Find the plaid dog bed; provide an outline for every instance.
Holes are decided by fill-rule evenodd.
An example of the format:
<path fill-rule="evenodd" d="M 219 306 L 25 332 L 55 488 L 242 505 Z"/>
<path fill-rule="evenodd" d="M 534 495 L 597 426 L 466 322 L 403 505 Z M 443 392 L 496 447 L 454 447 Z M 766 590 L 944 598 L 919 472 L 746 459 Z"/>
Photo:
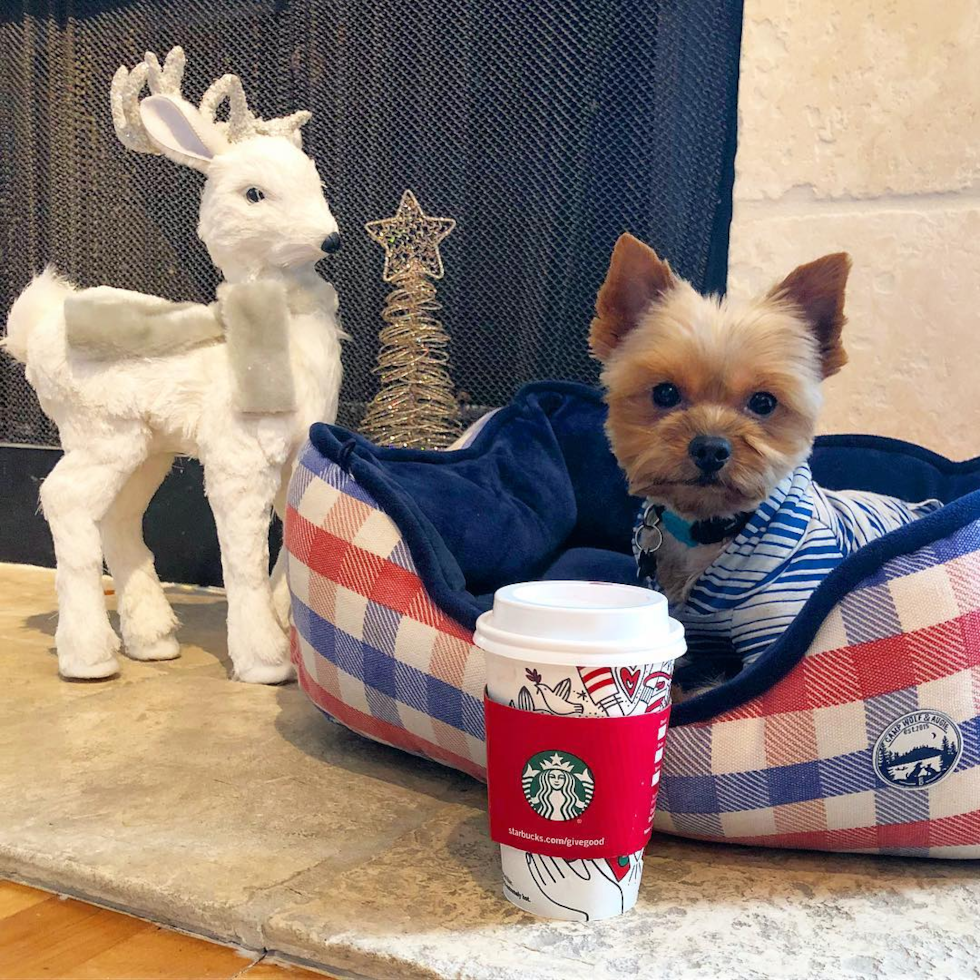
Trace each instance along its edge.
<path fill-rule="evenodd" d="M 935 494 L 947 503 L 941 511 L 874 542 L 847 560 L 824 581 L 790 629 L 760 660 L 724 686 L 675 707 L 665 753 L 656 827 L 680 836 L 757 845 L 959 858 L 980 856 L 980 464 L 954 464 L 910 445 L 869 437 L 827 437 L 818 441 L 812 464 L 820 482 L 918 498 Z M 337 427 L 315 426 L 290 486 L 285 533 L 293 608 L 292 652 L 302 687 L 325 715 L 366 736 L 484 778 L 483 656 L 472 644 L 472 622 L 493 596 L 468 589 L 477 573 L 457 566 L 447 545 L 458 517 L 437 513 L 421 489 L 451 478 L 484 479 L 480 466 L 517 420 L 521 445 L 527 445 L 529 420 L 552 426 L 549 453 L 558 445 L 571 483 L 586 475 L 619 526 L 598 527 L 587 513 L 568 534 L 573 547 L 557 551 L 535 577 L 619 578 L 631 572 L 628 538 L 634 503 L 614 481 L 602 432 L 603 409 L 597 393 L 581 386 L 554 383 L 530 386 L 486 424 L 470 446 L 452 454 L 381 450 Z M 586 467 L 570 458 L 570 445 L 590 458 Z M 579 487 L 567 500 L 592 506 Z M 596 547 L 603 535 L 613 536 L 605 550 Z"/>

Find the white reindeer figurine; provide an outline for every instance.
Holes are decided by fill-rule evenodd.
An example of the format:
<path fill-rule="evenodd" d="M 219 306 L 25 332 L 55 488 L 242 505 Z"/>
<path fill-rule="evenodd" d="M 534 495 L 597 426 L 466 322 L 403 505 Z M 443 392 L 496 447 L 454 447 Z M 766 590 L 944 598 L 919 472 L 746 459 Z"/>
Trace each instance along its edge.
<path fill-rule="evenodd" d="M 239 78 L 228 74 L 210 86 L 197 110 L 180 95 L 185 55 L 174 47 L 162 67 L 151 52 L 131 73 L 121 67 L 112 81 L 112 115 L 118 137 L 130 150 L 158 154 L 206 173 L 197 232 L 225 279 L 212 306 L 180 303 L 106 287 L 80 291 L 48 269 L 28 286 L 11 309 L 5 346 L 25 367 L 44 410 L 58 426 L 65 453 L 41 488 L 41 501 L 55 544 L 59 611 L 56 639 L 60 674 L 72 678 L 100 678 L 116 673 L 119 641 L 107 618 L 101 581 L 103 555 L 114 580 L 126 654 L 136 660 L 165 660 L 179 656 L 175 619 L 141 534 L 144 510 L 178 454 L 200 458 L 218 532 L 228 607 L 228 649 L 238 680 L 273 684 L 291 677 L 286 630 L 290 600 L 280 565 L 269 579 L 267 534 L 273 505 L 282 515 L 286 485 L 297 448 L 313 421 L 335 419 L 341 371 L 336 292 L 314 272 L 315 261 L 340 248 L 340 237 L 313 161 L 302 152 L 299 130 L 310 112 L 264 122 L 249 111 Z M 228 122 L 215 120 L 216 109 L 227 98 Z M 139 101 L 147 83 L 151 94 Z"/>

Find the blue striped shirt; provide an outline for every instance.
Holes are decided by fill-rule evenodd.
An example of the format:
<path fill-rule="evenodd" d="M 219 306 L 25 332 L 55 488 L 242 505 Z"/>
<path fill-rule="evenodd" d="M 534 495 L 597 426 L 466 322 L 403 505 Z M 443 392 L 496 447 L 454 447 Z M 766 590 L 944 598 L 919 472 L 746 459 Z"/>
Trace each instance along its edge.
<path fill-rule="evenodd" d="M 684 603 L 671 613 L 685 625 L 689 654 L 731 661 L 732 652 L 743 665 L 753 662 L 783 633 L 824 578 L 849 555 L 867 543 L 940 507 L 938 500 L 910 504 L 896 498 L 860 491 L 834 491 L 823 489 L 813 481 L 809 466 L 803 463 L 784 479 L 759 507 L 742 530 L 698 578 Z M 654 504 L 648 500 L 640 511 L 640 524 L 646 521 Z M 656 590 L 656 581 L 646 582 Z"/>

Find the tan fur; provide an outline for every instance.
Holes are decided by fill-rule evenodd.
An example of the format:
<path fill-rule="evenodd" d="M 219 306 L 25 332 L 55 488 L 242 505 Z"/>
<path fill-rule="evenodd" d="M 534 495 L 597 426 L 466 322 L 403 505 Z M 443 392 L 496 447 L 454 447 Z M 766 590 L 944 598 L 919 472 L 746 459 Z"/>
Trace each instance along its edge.
<path fill-rule="evenodd" d="M 787 301 L 795 306 L 814 332 L 819 346 L 824 377 L 828 377 L 838 372 L 847 362 L 847 356 L 841 342 L 841 333 L 846 321 L 843 308 L 846 283 L 852 264 L 848 253 L 833 253 L 797 268 L 770 292 L 770 296 Z"/>
<path fill-rule="evenodd" d="M 700 295 L 686 282 L 664 274 L 665 266 L 649 248 L 647 256 L 621 238 L 612 256 L 609 273 L 599 295 L 591 339 L 593 350 L 605 364 L 602 374 L 608 408 L 607 434 L 633 494 L 654 499 L 688 520 L 724 517 L 755 509 L 787 474 L 809 455 L 821 403 L 820 382 L 847 361 L 840 341 L 845 285 L 851 260 L 844 254 L 828 256 L 797 269 L 765 295 L 746 304 Z M 658 573 L 670 599 L 677 601 L 687 594 L 694 579 L 717 555 L 718 547 L 677 549 L 666 546 Z M 726 437 L 732 445 L 732 457 L 711 485 L 699 483 L 700 472 L 688 454 L 688 444 L 697 435 Z M 652 400 L 652 389 L 663 382 L 676 385 L 683 396 L 679 406 L 659 409 Z M 775 395 L 779 405 L 769 417 L 756 416 L 747 407 L 752 394 L 762 391 Z M 636 297 L 648 297 L 637 314 Z"/>
<path fill-rule="evenodd" d="M 598 294 L 596 302 L 596 315 L 591 324 L 590 345 L 595 356 L 604 361 L 622 340 L 637 324 L 652 302 L 677 283 L 668 263 L 660 260 L 652 249 L 631 235 L 624 234 L 616 241 L 608 275 Z"/>

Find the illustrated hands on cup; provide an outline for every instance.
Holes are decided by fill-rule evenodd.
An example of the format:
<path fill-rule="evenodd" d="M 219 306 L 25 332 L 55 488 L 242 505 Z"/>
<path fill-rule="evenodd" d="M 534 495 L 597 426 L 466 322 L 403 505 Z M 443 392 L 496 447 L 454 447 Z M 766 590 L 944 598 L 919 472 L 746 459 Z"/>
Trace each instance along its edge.
<path fill-rule="evenodd" d="M 619 911 L 623 912 L 623 889 L 604 860 L 581 859 L 572 861 L 541 855 L 527 853 L 526 858 L 531 877 L 545 898 L 556 906 L 578 914 L 583 921 L 590 921 L 595 915 L 608 916 L 610 904 L 619 904 Z M 640 874 L 640 863 L 630 858 L 632 866 L 626 877 L 631 881 Z"/>

